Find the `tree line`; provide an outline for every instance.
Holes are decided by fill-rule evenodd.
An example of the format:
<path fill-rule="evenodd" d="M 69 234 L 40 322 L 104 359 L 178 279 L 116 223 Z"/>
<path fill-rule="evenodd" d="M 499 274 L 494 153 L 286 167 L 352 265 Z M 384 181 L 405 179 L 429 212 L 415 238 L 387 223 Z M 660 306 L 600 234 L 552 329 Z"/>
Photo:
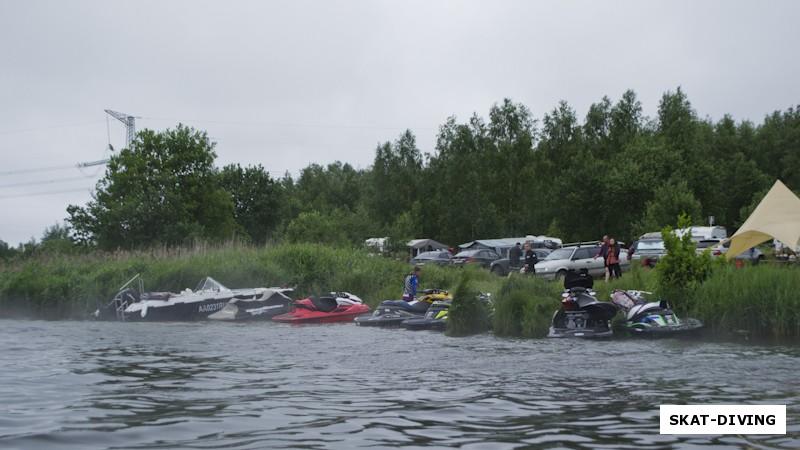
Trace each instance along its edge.
<path fill-rule="evenodd" d="M 142 130 L 128 148 L 111 157 L 104 177 L 97 184 L 92 200 L 85 205 L 69 205 L 65 222 L 48 229 L 39 244 L 32 242 L 15 249 L 0 241 L 0 259 L 44 249 L 63 251 L 91 248 L 107 250 L 186 245 L 191 242 L 241 240 L 260 245 L 269 242 L 310 242 L 337 245 L 360 245 L 368 237 L 388 237 L 399 249 L 408 238 L 432 238 L 454 246 L 474 239 L 546 234 L 568 241 L 593 240 L 606 233 L 625 241 L 674 223 L 682 212 L 703 225 L 711 215 L 731 233 L 742 223 L 777 178 L 798 193 L 800 177 L 800 107 L 767 114 L 759 125 L 726 116 L 716 122 L 699 116 L 681 88 L 662 94 L 656 117 L 645 117 L 635 91 L 626 91 L 617 102 L 605 97 L 591 106 L 582 121 L 569 104 L 563 101 L 538 120 L 525 105 L 506 99 L 490 108 L 487 118 L 474 113 L 466 122 L 450 116 L 439 128 L 434 153 L 422 153 L 411 130 L 377 146 L 372 166 L 358 170 L 345 162 L 306 166 L 297 177 L 272 178 L 262 165 L 243 167 L 237 164 L 215 167 L 215 145 L 204 132 L 183 125 L 161 132 Z"/>

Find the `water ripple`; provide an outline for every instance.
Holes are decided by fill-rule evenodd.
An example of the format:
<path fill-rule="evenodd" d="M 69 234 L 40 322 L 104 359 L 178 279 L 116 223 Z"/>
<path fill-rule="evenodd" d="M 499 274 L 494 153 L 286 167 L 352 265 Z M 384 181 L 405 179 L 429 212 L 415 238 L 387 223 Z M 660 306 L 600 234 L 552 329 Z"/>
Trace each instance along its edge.
<path fill-rule="evenodd" d="M 274 324 L 126 324 L 1 321 L 3 338 L 0 396 L 0 448 L 8 449 L 234 449 L 295 448 L 313 449 L 394 448 L 530 449 L 547 448 L 579 449 L 800 448 L 800 417 L 798 383 L 793 381 L 800 357 L 798 347 L 674 341 L 644 342 L 634 340 L 601 342 L 501 339 L 488 335 L 454 339 L 435 333 L 363 328 L 346 324 L 300 328 Z M 659 434 L 659 404 L 787 404 L 790 423 L 785 436 L 676 436 Z"/>

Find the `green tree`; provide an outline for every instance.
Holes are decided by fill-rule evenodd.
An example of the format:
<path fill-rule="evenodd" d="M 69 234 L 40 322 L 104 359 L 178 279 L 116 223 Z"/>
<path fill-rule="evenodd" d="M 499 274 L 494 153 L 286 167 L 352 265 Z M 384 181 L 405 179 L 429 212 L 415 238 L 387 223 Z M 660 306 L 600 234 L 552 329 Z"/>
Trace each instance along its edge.
<path fill-rule="evenodd" d="M 329 212 L 336 208 L 350 211 L 354 211 L 360 202 L 364 173 L 355 169 L 349 164 L 337 162 L 329 164 L 325 167 L 317 164 L 312 164 L 303 169 L 296 185 L 296 195 L 299 202 L 305 210 L 317 210 L 323 212 Z"/>
<path fill-rule="evenodd" d="M 47 228 L 44 232 L 38 247 L 39 251 L 58 253 L 68 253 L 73 252 L 77 248 L 70 235 L 70 230 L 68 226 L 56 223 L 52 226 Z"/>
<path fill-rule="evenodd" d="M 423 212 L 429 221 L 437 224 L 439 232 L 436 237 L 443 242 L 458 243 L 494 235 L 499 232 L 499 213 L 491 198 L 491 180 L 487 175 L 486 163 L 487 159 L 487 150 L 490 146 L 486 125 L 480 117 L 474 114 L 468 124 L 457 124 L 454 117 L 449 118 L 445 125 L 441 126 L 437 139 L 436 154 L 430 158 L 430 169 L 427 173 L 425 195 L 433 200 Z"/>
<path fill-rule="evenodd" d="M 406 130 L 394 143 L 387 142 L 377 147 L 374 160 L 367 183 L 365 203 L 375 221 L 383 227 L 390 226 L 395 220 L 399 214 L 410 210 L 414 202 L 420 198 L 423 166 L 421 153 L 416 144 L 416 138 L 410 130 Z"/>
<path fill-rule="evenodd" d="M 69 221 L 79 242 L 94 243 L 105 249 L 146 247 L 155 244 L 182 244 L 195 239 L 222 240 L 232 236 L 236 227 L 233 201 L 229 192 L 222 187 L 213 163 L 216 156 L 213 143 L 208 140 L 207 134 L 179 124 L 176 129 L 157 133 L 151 130 L 145 130 L 139 133 L 129 149 L 122 150 L 119 155 L 112 156 L 104 178 L 98 182 L 92 200 L 84 207 L 72 205 L 68 207 Z"/>
<path fill-rule="evenodd" d="M 529 181 L 533 176 L 530 162 L 533 156 L 533 142 L 536 131 L 536 123 L 528 109 L 523 104 L 515 104 L 509 99 L 505 99 L 501 105 L 494 105 L 489 111 L 488 137 L 485 160 L 482 165 L 475 166 L 474 170 L 483 170 L 486 180 L 483 187 L 490 193 L 490 200 L 500 213 L 501 223 L 496 233 L 508 236 L 526 234 L 531 226 L 524 221 L 524 213 L 532 194 Z"/>
<path fill-rule="evenodd" d="M 780 178 L 789 187 L 795 189 L 800 187 L 800 177 L 796 168 L 800 160 L 800 111 L 800 107 L 790 107 L 786 112 L 776 111 L 765 117 L 763 124 L 758 127 L 756 131 L 755 143 L 749 156 L 755 161 L 761 171 L 767 175 L 771 183 Z"/>
<path fill-rule="evenodd" d="M 284 195 L 281 184 L 271 178 L 261 165 L 254 167 L 243 168 L 238 164 L 231 164 L 223 168 L 219 175 L 220 179 L 220 185 L 231 193 L 235 208 L 234 213 L 236 221 L 243 232 L 255 243 L 262 244 L 273 236 L 280 223 L 283 216 Z"/>
<path fill-rule="evenodd" d="M 17 254 L 16 250 L 12 247 L 11 247 L 5 242 L 0 239 L 0 260 L 7 260 L 12 258 Z"/>
<path fill-rule="evenodd" d="M 634 91 L 628 89 L 610 111 L 610 120 L 609 136 L 612 148 L 616 151 L 620 151 L 632 142 L 636 140 L 643 133 L 643 125 L 642 106 Z"/>
<path fill-rule="evenodd" d="M 614 149 L 610 138 L 612 121 L 611 112 L 611 101 L 606 95 L 599 103 L 595 103 L 591 105 L 585 119 L 582 129 L 585 142 L 594 155 L 600 157 L 609 155 Z"/>
<path fill-rule="evenodd" d="M 691 216 L 700 214 L 701 206 L 699 202 L 688 187 L 684 179 L 676 178 L 656 188 L 653 200 L 647 202 L 644 216 L 634 230 L 637 235 L 656 230 L 660 230 L 672 223 L 676 217 L 682 215 Z"/>

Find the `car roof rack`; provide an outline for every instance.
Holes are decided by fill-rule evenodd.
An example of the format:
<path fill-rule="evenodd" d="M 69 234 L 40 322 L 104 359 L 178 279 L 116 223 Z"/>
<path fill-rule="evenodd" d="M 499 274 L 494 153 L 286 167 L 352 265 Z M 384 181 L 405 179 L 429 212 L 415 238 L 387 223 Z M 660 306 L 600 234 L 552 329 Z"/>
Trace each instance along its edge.
<path fill-rule="evenodd" d="M 581 241 L 579 242 L 575 242 L 563 244 L 563 247 L 573 247 L 578 246 L 576 247 L 587 246 L 597 246 L 601 244 L 597 241 Z"/>

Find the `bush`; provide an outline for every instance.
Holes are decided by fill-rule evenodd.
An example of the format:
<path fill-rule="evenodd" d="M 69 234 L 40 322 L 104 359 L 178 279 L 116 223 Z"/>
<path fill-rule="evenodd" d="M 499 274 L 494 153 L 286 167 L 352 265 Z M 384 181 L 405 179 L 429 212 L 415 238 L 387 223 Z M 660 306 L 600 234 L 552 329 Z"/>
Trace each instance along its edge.
<path fill-rule="evenodd" d="M 679 236 L 668 225 L 661 232 L 666 250 L 666 255 L 660 259 L 655 269 L 658 291 L 661 296 L 667 298 L 685 298 L 689 292 L 706 279 L 712 268 L 710 255 L 705 251 L 700 255 L 696 255 L 696 245 L 692 242 L 690 233 L 686 232 Z M 691 219 L 685 214 L 681 214 L 678 219 L 677 228 L 685 230 L 691 226 Z"/>

